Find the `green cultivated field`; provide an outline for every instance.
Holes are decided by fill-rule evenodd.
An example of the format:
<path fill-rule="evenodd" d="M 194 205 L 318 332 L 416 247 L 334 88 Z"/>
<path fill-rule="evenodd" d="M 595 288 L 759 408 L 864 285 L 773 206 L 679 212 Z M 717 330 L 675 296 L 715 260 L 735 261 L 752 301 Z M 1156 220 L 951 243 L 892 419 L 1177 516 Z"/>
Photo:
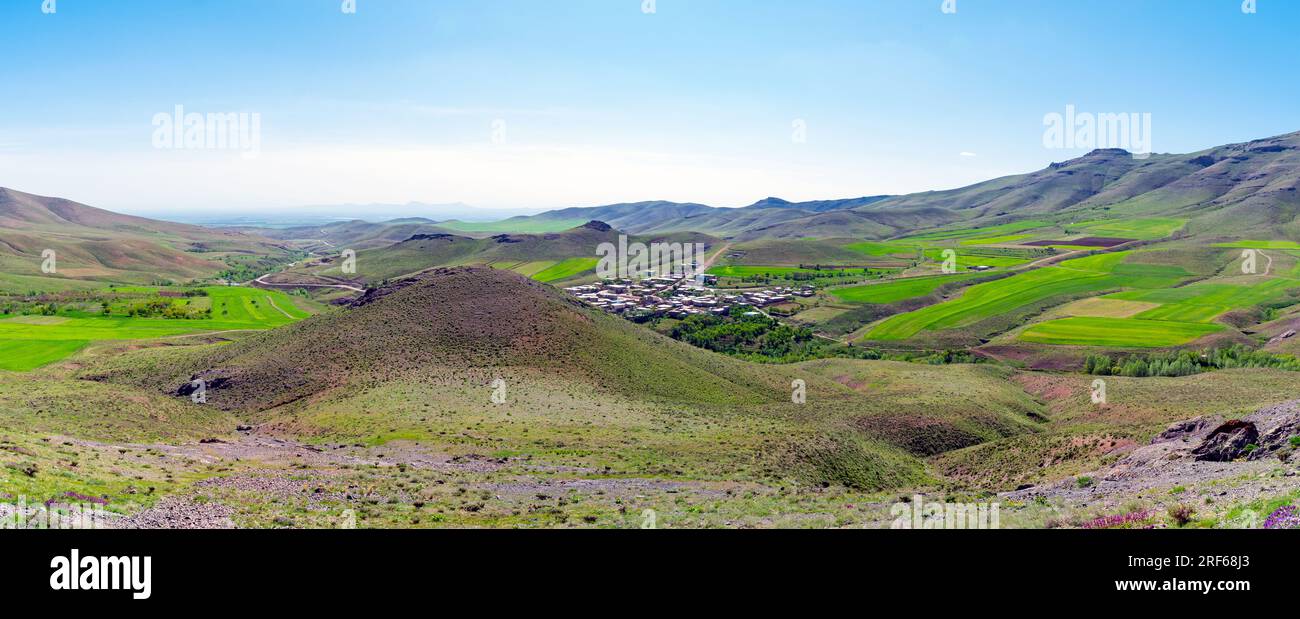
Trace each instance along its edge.
<path fill-rule="evenodd" d="M 1133 291 L 1111 296 L 1116 299 L 1163 304 L 1163 305 L 1135 317 L 1141 319 L 1174 320 L 1193 322 L 1208 322 L 1229 311 L 1246 308 L 1282 298 L 1289 289 L 1300 287 L 1300 282 L 1287 279 L 1275 278 L 1261 281 L 1253 285 L 1243 285 L 1212 283 L 1197 284 L 1181 288 L 1161 290 Z"/>
<path fill-rule="evenodd" d="M 84 340 L 28 340 L 20 339 L 10 340 L 0 339 L 0 370 L 25 371 L 37 368 L 70 356 L 85 347 L 89 342 Z"/>
<path fill-rule="evenodd" d="M 1014 234 L 992 237 L 971 239 L 961 241 L 960 245 L 991 245 L 1014 244 L 1016 242 L 1032 238 L 1036 235 L 1028 234 Z"/>
<path fill-rule="evenodd" d="M 911 241 L 920 242 L 947 241 L 994 238 L 1010 235 L 1030 230 L 1052 226 L 1052 222 L 1037 220 L 1028 220 L 988 227 L 960 230 L 937 232 L 908 237 L 900 240 L 900 242 L 907 242 Z"/>
<path fill-rule="evenodd" d="M 873 257 L 892 257 L 915 258 L 918 246 L 908 244 L 875 242 L 863 242 L 845 245 L 844 249 L 849 250 Z"/>
<path fill-rule="evenodd" d="M 1056 266 L 1048 267 L 968 288 L 960 298 L 912 312 L 895 316 L 883 322 L 866 335 L 867 340 L 904 340 L 924 331 L 935 331 L 962 327 L 1055 297 L 1078 295 L 1122 288 L 1154 288 L 1174 285 L 1188 275 L 1179 268 L 1160 265 L 1122 264 L 1131 252 L 1098 255 L 1066 261 Z"/>
<path fill-rule="evenodd" d="M 1300 244 L 1293 241 L 1265 241 L 1246 240 L 1234 242 L 1216 244 L 1215 247 L 1224 248 L 1258 249 L 1293 250 L 1300 249 Z"/>
<path fill-rule="evenodd" d="M 206 287 L 213 310 L 213 318 L 193 320 L 90 315 L 80 313 L 71 317 L 43 317 L 19 316 L 0 320 L 0 369 L 14 371 L 31 370 L 68 357 L 93 341 L 130 340 L 146 340 L 209 332 L 270 329 L 303 319 L 311 315 L 297 306 L 292 298 L 281 292 L 239 287 Z"/>
<path fill-rule="evenodd" d="M 1076 227 L 1084 229 L 1091 236 L 1127 238 L 1142 240 L 1162 239 L 1172 234 L 1185 225 L 1186 221 L 1181 219 L 1167 218 L 1145 218 L 1139 219 L 1097 221 L 1085 222 L 1070 227 L 1072 231 Z"/>
<path fill-rule="evenodd" d="M 1113 318 L 1077 317 L 1052 321 L 1035 325 L 1021 334 L 1020 339 L 1031 342 L 1056 345 L 1101 346 L 1143 348 L 1151 348 L 1181 345 L 1222 330 L 1222 326 L 1209 324 Z"/>
<path fill-rule="evenodd" d="M 957 254 L 957 266 L 959 270 L 964 270 L 972 266 L 987 266 L 997 268 L 1016 266 L 1030 262 L 1029 258 L 1023 258 L 1012 256 L 992 255 L 981 253 L 977 250 L 955 250 Z M 926 258 L 938 262 L 943 262 L 945 249 L 935 248 L 924 251 Z"/>
<path fill-rule="evenodd" d="M 1020 339 L 1036 343 L 1144 348 L 1182 345 L 1223 329 L 1215 320 L 1229 312 L 1284 299 L 1289 290 L 1300 287 L 1300 281 L 1277 277 L 1266 279 L 1260 278 L 1249 284 L 1201 283 L 1179 288 L 1166 288 L 1128 291 L 1103 297 L 1110 300 L 1160 304 L 1129 318 L 1073 318 L 1044 322 L 1031 327 L 1021 334 Z M 1126 268 L 1136 265 L 1119 265 Z"/>
<path fill-rule="evenodd" d="M 708 274 L 723 277 L 732 277 L 737 278 L 763 276 L 781 277 L 796 273 L 815 274 L 819 271 L 794 267 L 760 266 L 745 266 L 733 265 L 731 266 L 720 266 L 709 269 Z"/>
<path fill-rule="evenodd" d="M 595 258 L 572 258 L 553 264 L 532 275 L 533 279 L 547 283 L 567 279 L 588 271 L 594 270 L 598 264 L 599 260 Z"/>
<path fill-rule="evenodd" d="M 984 274 L 963 274 L 959 275 L 950 275 L 899 279 L 883 283 L 834 289 L 827 291 L 830 295 L 843 302 L 869 304 L 888 304 L 927 295 L 945 284 L 978 278 Z"/>

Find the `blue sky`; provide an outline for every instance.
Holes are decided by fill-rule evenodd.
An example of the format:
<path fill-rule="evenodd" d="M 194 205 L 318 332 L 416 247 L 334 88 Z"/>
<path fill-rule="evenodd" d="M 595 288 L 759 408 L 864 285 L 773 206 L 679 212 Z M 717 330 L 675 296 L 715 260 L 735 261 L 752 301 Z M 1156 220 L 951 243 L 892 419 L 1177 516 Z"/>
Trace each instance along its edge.
<path fill-rule="evenodd" d="M 246 210 L 307 204 L 387 202 L 464 202 L 479 206 L 549 208 L 658 198 L 738 207 L 771 194 L 795 200 L 941 189 L 1035 169 L 1085 152 L 1043 147 L 1043 116 L 1071 106 L 1096 113 L 1150 113 L 1154 151 L 1180 152 L 1300 130 L 1300 91 L 1293 40 L 1300 23 L 1300 1 L 1258 0 L 1258 13 L 1242 13 L 1242 0 L 956 0 L 956 14 L 944 14 L 941 0 L 658 0 L 648 15 L 641 0 L 356 0 L 357 13 L 344 14 L 339 0 L 57 0 L 55 14 L 42 13 L 42 0 L 3 0 L 0 4 L 0 185 L 132 212 Z M 153 148 L 153 118 L 180 104 L 193 113 L 259 113 L 262 141 L 257 158 L 226 151 Z M 792 140 L 796 121 L 806 126 L 806 141 Z"/>

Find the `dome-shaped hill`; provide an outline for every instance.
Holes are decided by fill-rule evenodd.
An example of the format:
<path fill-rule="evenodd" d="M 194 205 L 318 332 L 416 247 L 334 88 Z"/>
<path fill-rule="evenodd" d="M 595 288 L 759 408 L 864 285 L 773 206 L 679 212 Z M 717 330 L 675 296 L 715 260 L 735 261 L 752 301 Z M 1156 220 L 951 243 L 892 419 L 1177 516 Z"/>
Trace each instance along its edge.
<path fill-rule="evenodd" d="M 726 403 L 771 401 L 785 396 L 790 380 L 775 370 L 703 351 L 584 307 L 554 289 L 507 271 L 472 266 L 434 270 L 368 293 L 348 308 L 224 346 L 179 352 L 150 368 L 110 371 L 106 379 L 131 381 L 166 391 L 186 393 L 186 385 L 195 378 L 205 379 L 211 403 L 226 409 L 262 410 L 337 389 L 365 387 L 393 381 L 422 381 L 454 373 L 469 378 L 516 369 L 588 383 L 600 391 L 624 394 L 643 399 Z"/>

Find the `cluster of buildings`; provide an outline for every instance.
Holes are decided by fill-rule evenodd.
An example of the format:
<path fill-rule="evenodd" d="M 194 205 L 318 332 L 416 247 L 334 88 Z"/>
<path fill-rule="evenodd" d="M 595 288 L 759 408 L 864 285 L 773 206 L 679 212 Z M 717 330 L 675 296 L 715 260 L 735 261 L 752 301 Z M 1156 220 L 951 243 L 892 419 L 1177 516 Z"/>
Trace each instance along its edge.
<path fill-rule="evenodd" d="M 702 314 L 727 315 L 736 307 L 759 308 L 790 301 L 797 297 L 814 297 L 815 289 L 811 286 L 796 288 L 777 287 L 763 290 L 721 291 L 708 287 L 717 284 L 716 277 L 708 276 L 693 280 L 678 276 L 648 278 L 641 280 L 617 279 L 605 280 L 591 284 L 571 287 L 564 289 L 586 304 L 610 313 L 622 314 L 628 317 L 644 317 L 663 316 L 680 319 Z"/>

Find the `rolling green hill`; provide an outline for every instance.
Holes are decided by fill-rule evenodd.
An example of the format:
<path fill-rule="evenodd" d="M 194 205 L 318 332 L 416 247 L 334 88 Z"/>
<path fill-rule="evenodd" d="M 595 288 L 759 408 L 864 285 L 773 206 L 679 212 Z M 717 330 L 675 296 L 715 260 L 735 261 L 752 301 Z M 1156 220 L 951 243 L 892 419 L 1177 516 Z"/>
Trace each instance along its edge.
<path fill-rule="evenodd" d="M 157 393 L 175 393 L 196 377 L 208 381 L 209 406 L 305 436 L 385 443 L 396 440 L 442 440 L 446 432 L 467 425 L 488 429 L 495 449 L 567 460 L 585 465 L 614 463 L 644 475 L 664 463 L 710 478 L 747 479 L 774 471 L 812 481 L 879 489 L 927 480 L 920 457 L 1034 430 L 1035 403 L 1006 381 L 1002 368 L 975 368 L 954 372 L 947 384 L 966 393 L 939 407 L 929 400 L 900 397 L 934 381 L 944 368 L 844 360 L 787 367 L 757 365 L 697 349 L 619 319 L 578 306 L 550 287 L 498 269 L 458 268 L 433 271 L 368 293 L 350 308 L 220 346 L 144 350 L 99 361 L 79 374 L 85 378 L 135 386 Z M 791 404 L 791 383 L 804 379 L 810 394 L 805 405 Z M 503 380 L 507 404 L 492 404 L 495 380 Z M 901 399 L 881 400 L 875 386 L 882 382 Z M 583 450 L 576 456 L 557 446 L 577 439 Z M 682 433 L 673 429 L 684 423 L 710 431 Z"/>

